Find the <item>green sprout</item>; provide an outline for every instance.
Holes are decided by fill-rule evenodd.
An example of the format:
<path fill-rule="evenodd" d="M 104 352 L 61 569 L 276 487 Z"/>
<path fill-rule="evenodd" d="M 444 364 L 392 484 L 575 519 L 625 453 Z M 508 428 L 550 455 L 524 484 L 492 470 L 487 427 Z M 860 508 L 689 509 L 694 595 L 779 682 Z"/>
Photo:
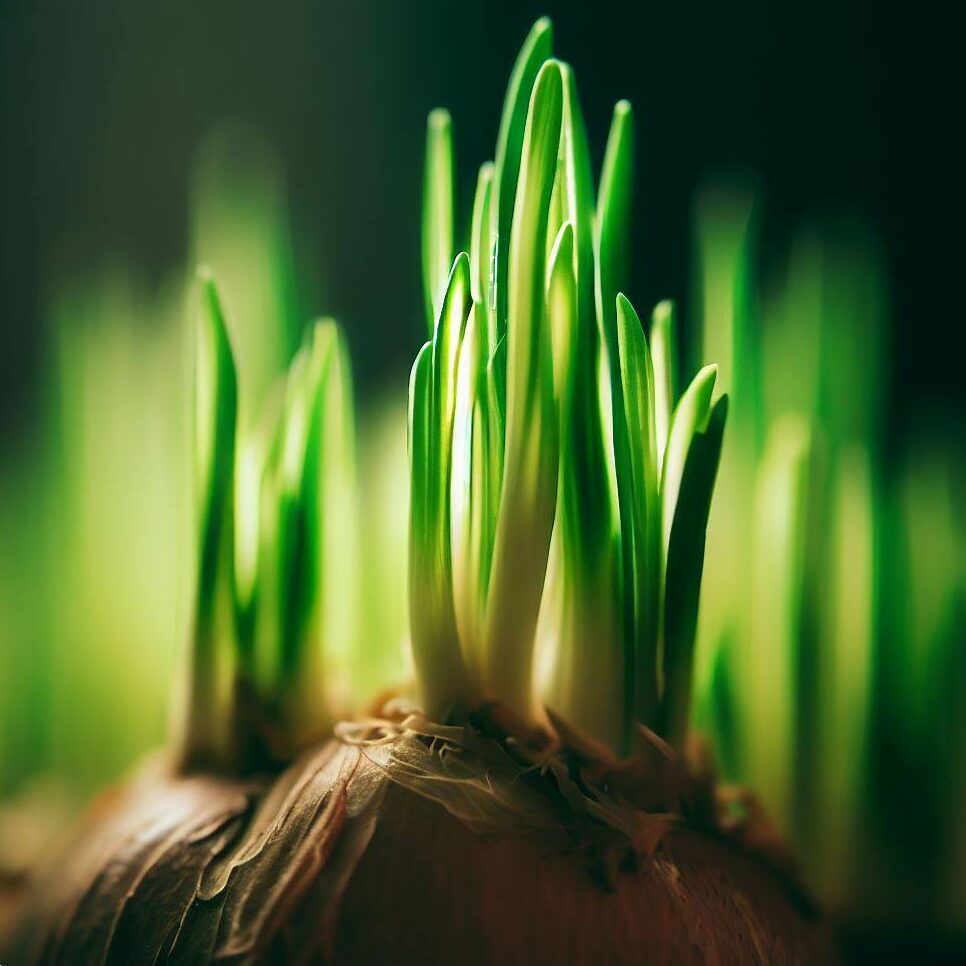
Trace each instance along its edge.
<path fill-rule="evenodd" d="M 222 305 L 211 272 L 203 269 L 199 276 L 200 300 L 196 362 L 195 431 L 199 537 L 195 627 L 191 649 L 185 733 L 181 753 L 185 766 L 247 766 L 260 761 L 283 761 L 329 728 L 333 697 L 345 672 L 344 652 L 351 637 L 354 562 L 347 550 L 353 546 L 354 422 L 347 356 L 338 328 L 329 320 L 310 325 L 249 451 L 259 456 L 251 487 L 236 487 L 238 390 L 233 354 Z M 257 538 L 253 556 L 240 568 L 235 539 L 235 519 L 247 519 Z"/>
<path fill-rule="evenodd" d="M 195 483 L 197 498 L 198 551 L 195 625 L 190 660 L 184 757 L 193 764 L 212 764 L 227 757 L 226 690 L 229 680 L 230 642 L 232 637 L 234 585 L 234 482 L 237 411 L 237 378 L 221 304 L 212 275 L 204 270 L 199 277 L 201 305 L 197 336 L 194 407 L 195 415 Z"/>
<path fill-rule="evenodd" d="M 678 400 L 673 309 L 665 302 L 655 311 L 651 343 L 627 297 L 633 162 L 632 110 L 623 100 L 616 106 L 596 202 L 584 122 L 571 68 L 551 56 L 551 24 L 544 18 L 530 32 L 510 77 L 494 162 L 481 166 L 470 224 L 469 252 L 453 252 L 451 137 L 448 114 L 430 114 L 423 219 L 423 278 L 432 336 L 416 357 L 410 384 L 411 518 L 409 581 L 414 657 L 424 705 L 435 717 L 495 699 L 530 718 L 542 703 L 622 752 L 631 748 L 636 721 L 658 730 L 680 747 L 686 730 L 705 529 L 728 403 L 711 399 L 717 370 L 704 368 Z"/>

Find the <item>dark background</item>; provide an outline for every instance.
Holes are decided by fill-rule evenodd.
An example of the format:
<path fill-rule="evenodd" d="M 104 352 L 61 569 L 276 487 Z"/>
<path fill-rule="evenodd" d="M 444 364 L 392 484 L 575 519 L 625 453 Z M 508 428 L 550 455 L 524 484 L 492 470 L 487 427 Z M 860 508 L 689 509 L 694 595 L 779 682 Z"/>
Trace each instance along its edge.
<path fill-rule="evenodd" d="M 885 4 L 848 2 L 775 5 L 763 2 L 587 3 L 449 3 L 433 0 L 355 2 L 202 0 L 0 0 L 0 449 L 9 452 L 29 431 L 43 342 L 43 276 L 55 253 L 92 261 L 118 251 L 157 281 L 186 254 L 188 173 L 201 136 L 226 113 L 254 120 L 276 141 L 286 164 L 302 262 L 313 266 L 305 284 L 308 311 L 334 313 L 346 324 L 362 384 L 407 369 L 422 331 L 418 235 L 425 114 L 440 103 L 454 116 L 464 211 L 468 209 L 477 164 L 491 155 L 509 68 L 531 22 L 542 12 L 555 18 L 557 54 L 574 65 L 598 163 L 613 102 L 624 95 L 636 104 L 639 138 L 635 301 L 644 306 L 668 294 L 688 303 L 691 195 L 701 175 L 720 164 L 745 163 L 760 171 L 767 199 L 763 247 L 765 261 L 807 212 L 845 209 L 868 221 L 883 240 L 894 292 L 892 435 L 923 407 L 961 410 L 964 392 L 956 346 L 962 322 L 960 222 L 951 209 L 962 170 L 951 150 L 962 122 L 951 27 L 924 4 L 890 13 Z"/>

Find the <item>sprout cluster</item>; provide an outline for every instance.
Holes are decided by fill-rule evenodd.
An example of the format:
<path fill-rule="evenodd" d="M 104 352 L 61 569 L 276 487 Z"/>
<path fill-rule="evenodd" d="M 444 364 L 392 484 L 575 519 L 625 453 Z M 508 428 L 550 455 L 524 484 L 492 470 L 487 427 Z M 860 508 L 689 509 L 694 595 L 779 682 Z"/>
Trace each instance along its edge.
<path fill-rule="evenodd" d="M 486 700 L 500 700 L 525 716 L 536 715 L 541 702 L 618 750 L 628 750 L 637 721 L 681 744 L 687 724 L 696 615 L 709 506 L 720 453 L 728 400 L 715 394 L 716 367 L 706 366 L 678 396 L 673 306 L 664 302 L 654 311 L 649 340 L 625 292 L 630 262 L 633 147 L 632 112 L 626 101 L 616 106 L 598 190 L 595 194 L 584 123 L 571 68 L 551 57 L 552 25 L 544 18 L 530 32 L 511 74 L 494 159 L 480 168 L 466 251 L 455 252 L 453 155 L 449 116 L 441 110 L 430 115 L 424 192 L 423 277 L 431 339 L 418 352 L 410 382 L 411 517 L 409 582 L 413 652 L 426 711 L 439 717 Z"/>
<path fill-rule="evenodd" d="M 195 472 L 199 537 L 195 620 L 182 757 L 187 765 L 248 764 L 285 759 L 299 746 L 322 733 L 328 724 L 332 675 L 325 656 L 349 635 L 338 619 L 348 563 L 346 549 L 352 547 L 351 506 L 354 454 L 351 386 L 345 346 L 336 324 L 325 319 L 310 326 L 285 375 L 248 438 L 237 439 L 239 385 L 221 301 L 211 274 L 202 269 L 199 280 L 201 308 L 197 329 L 195 397 Z"/>

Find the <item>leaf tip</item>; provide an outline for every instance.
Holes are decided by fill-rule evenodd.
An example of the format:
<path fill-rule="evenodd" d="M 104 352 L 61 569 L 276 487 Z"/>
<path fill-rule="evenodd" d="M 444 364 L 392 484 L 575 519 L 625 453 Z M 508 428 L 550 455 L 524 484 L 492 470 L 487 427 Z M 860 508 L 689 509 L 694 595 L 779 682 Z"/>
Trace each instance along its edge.
<path fill-rule="evenodd" d="M 541 15 L 535 22 L 530 32 L 532 38 L 536 39 L 545 36 L 549 39 L 552 39 L 553 33 L 553 23 L 551 19 L 548 15 Z"/>
<path fill-rule="evenodd" d="M 656 326 L 665 326 L 673 323 L 676 309 L 674 301 L 670 299 L 665 299 L 658 302 L 655 306 L 652 312 L 652 323 Z"/>
<path fill-rule="evenodd" d="M 450 133 L 452 125 L 452 119 L 448 109 L 441 107 L 437 107 L 430 111 L 427 120 L 427 126 L 431 133 L 438 135 Z"/>

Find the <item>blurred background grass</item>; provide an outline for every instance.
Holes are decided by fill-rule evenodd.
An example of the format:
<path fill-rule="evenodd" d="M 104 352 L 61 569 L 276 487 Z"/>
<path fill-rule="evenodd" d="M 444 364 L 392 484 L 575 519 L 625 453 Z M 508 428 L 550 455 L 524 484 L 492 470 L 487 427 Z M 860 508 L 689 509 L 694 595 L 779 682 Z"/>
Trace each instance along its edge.
<path fill-rule="evenodd" d="M 0 782 L 0 815 L 0 862 L 11 868 L 31 853 L 21 818 L 41 801 L 74 806 L 163 738 L 173 667 L 187 626 L 190 546 L 186 419 L 190 399 L 183 280 L 199 257 L 213 263 L 224 284 L 243 376 L 257 399 L 289 355 L 303 321 L 324 311 L 345 325 L 363 408 L 359 490 L 380 512 L 362 520 L 364 666 L 353 671 L 375 687 L 398 669 L 405 622 L 405 448 L 405 378 L 422 330 L 418 232 L 425 113 L 439 103 L 451 109 L 457 136 L 459 189 L 468 211 L 476 167 L 493 141 L 508 67 L 532 19 L 546 11 L 556 20 L 557 48 L 576 67 L 598 164 L 615 93 L 633 100 L 640 126 L 634 302 L 680 301 L 687 360 L 718 360 L 734 401 L 708 545 L 697 710 L 727 778 L 752 782 L 779 823 L 802 847 L 808 879 L 847 920 L 953 932 L 965 929 L 966 836 L 957 817 L 966 812 L 966 642 L 963 631 L 963 401 L 959 356 L 958 223 L 948 211 L 955 177 L 948 119 L 954 103 L 947 30 L 921 10 L 893 14 L 856 1 L 777 10 L 763 3 L 661 5 L 628 15 L 620 4 L 322 2 L 130 4 L 116 0 L 0 0 Z"/>
<path fill-rule="evenodd" d="M 302 315 L 327 310 L 345 321 L 363 387 L 408 366 L 418 325 L 420 180 L 426 111 L 439 103 L 451 108 L 460 150 L 461 211 L 470 209 L 476 164 L 491 149 L 508 68 L 528 27 L 541 12 L 554 16 L 559 45 L 578 70 L 596 164 L 600 162 L 614 96 L 631 98 L 641 127 L 634 304 L 652 304 L 669 294 L 688 303 L 689 215 L 694 188 L 709 168 L 740 161 L 760 172 L 769 206 L 761 247 L 765 256 L 815 206 L 844 205 L 873 224 L 885 247 L 896 317 L 892 416 L 901 417 L 905 399 L 962 400 L 955 364 L 956 328 L 951 322 L 959 227 L 949 211 L 949 192 L 959 177 L 953 124 L 958 102 L 951 28 L 935 10 L 893 8 L 855 0 L 779 6 L 753 0 L 645 5 L 514 2 L 450 3 L 443 0 L 331 2 L 327 0 L 214 0 L 137 5 L 120 0 L 1 0 L 0 5 L 0 209 L 5 217 L 0 242 L 0 366 L 4 453 L 28 432 L 43 337 L 44 277 L 51 262 L 122 252 L 138 262 L 153 286 L 189 253 L 189 178 L 198 144 L 214 123 L 233 116 L 263 128 L 283 158 L 293 200 Z M 382 284 L 367 284 L 374 266 Z"/>

